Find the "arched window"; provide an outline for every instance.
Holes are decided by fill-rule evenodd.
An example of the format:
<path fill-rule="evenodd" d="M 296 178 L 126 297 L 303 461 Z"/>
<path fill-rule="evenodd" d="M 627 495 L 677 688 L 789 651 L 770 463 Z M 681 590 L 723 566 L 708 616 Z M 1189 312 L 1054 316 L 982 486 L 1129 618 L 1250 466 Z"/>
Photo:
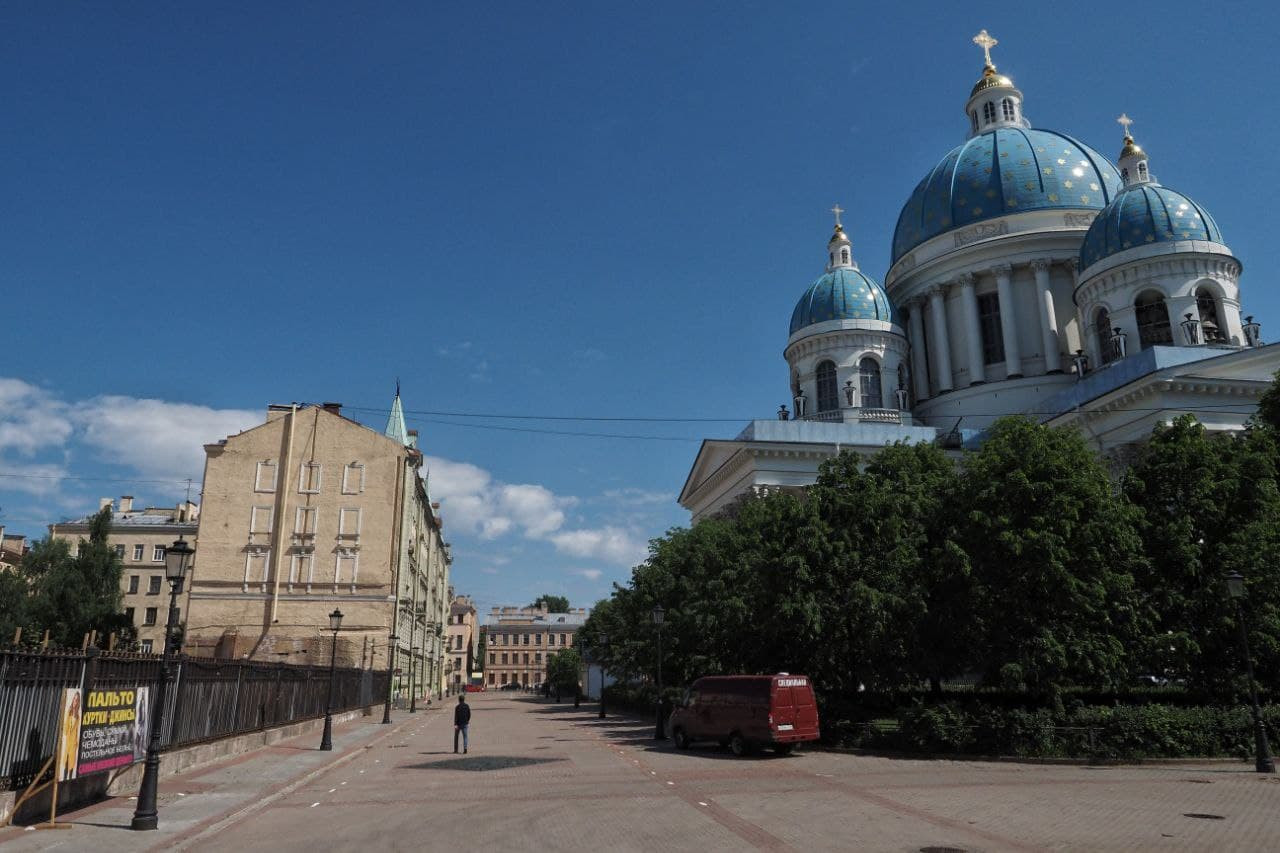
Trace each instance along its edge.
<path fill-rule="evenodd" d="M 1001 107 L 1003 119 L 1006 121 L 1013 121 L 1015 117 L 1015 111 L 1013 103 L 1008 97 L 1001 100 Z"/>
<path fill-rule="evenodd" d="M 817 402 L 817 412 L 837 411 L 839 407 L 836 367 L 833 361 L 823 361 L 816 368 Z"/>
<path fill-rule="evenodd" d="M 1143 349 L 1156 345 L 1171 345 L 1173 341 L 1170 320 L 1163 295 L 1154 291 L 1146 291 L 1135 300 L 1135 311 L 1139 334 L 1139 343 Z"/>
<path fill-rule="evenodd" d="M 975 132 L 978 130 L 978 119 L 977 112 L 978 111 L 974 110 L 970 112 L 972 130 Z"/>
<path fill-rule="evenodd" d="M 847 264 L 850 262 L 850 253 L 847 248 L 842 250 L 842 263 Z"/>
<path fill-rule="evenodd" d="M 1217 302 L 1213 295 L 1207 288 L 1201 287 L 1196 292 L 1196 303 L 1205 342 L 1219 342 L 1225 340 L 1217 309 Z"/>
<path fill-rule="evenodd" d="M 1121 170 L 1122 180 L 1123 182 L 1127 183 L 1129 179 L 1127 168 Z"/>
<path fill-rule="evenodd" d="M 833 251 L 832 253 L 829 253 L 829 262 L 831 266 L 835 266 L 835 259 L 834 261 L 835 256 Z"/>
<path fill-rule="evenodd" d="M 906 404 L 905 408 L 909 409 L 912 403 L 911 398 L 911 394 L 910 379 L 908 369 L 908 365 L 905 360 L 898 365 L 898 388 L 906 392 L 906 396 L 905 400 Z"/>
<path fill-rule="evenodd" d="M 1094 329 L 1096 337 L 1097 349 L 1100 356 L 1101 364 L 1106 364 L 1115 360 L 1118 356 L 1111 342 L 1112 330 L 1108 312 L 1104 309 L 1099 309 L 1094 319 Z"/>
<path fill-rule="evenodd" d="M 996 113 L 994 104 L 989 101 L 983 104 L 983 121 L 988 124 L 995 121 Z"/>
<path fill-rule="evenodd" d="M 1148 176 L 1147 164 L 1144 162 L 1138 162 L 1138 175 L 1140 180 L 1146 180 Z"/>
<path fill-rule="evenodd" d="M 881 374 L 879 365 L 873 358 L 865 357 L 859 361 L 859 367 L 861 406 L 865 408 L 884 408 L 881 383 Z"/>

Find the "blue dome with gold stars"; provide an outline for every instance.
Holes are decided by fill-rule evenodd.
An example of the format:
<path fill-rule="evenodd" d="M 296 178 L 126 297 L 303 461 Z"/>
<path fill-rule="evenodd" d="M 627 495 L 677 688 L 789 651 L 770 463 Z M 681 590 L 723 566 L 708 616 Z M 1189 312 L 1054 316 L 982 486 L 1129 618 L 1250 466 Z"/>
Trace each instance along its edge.
<path fill-rule="evenodd" d="M 938 234 L 977 222 L 1024 211 L 1059 208 L 1101 210 L 1121 190 L 1122 180 L 1116 168 L 1100 154 L 1077 140 L 1054 131 L 1014 127 L 1003 127 L 977 135 L 950 152 L 919 184 L 902 209 L 894 235 L 892 263 Z"/>
<path fill-rule="evenodd" d="M 810 325 L 832 320 L 876 320 L 888 323 L 896 322 L 891 305 L 882 287 L 872 279 L 855 268 L 841 267 L 828 272 L 814 281 L 796 305 L 790 322 L 790 335 Z"/>
<path fill-rule="evenodd" d="M 1134 184 L 1124 189 L 1096 218 L 1087 233 L 1080 252 L 1080 266 L 1082 270 L 1110 256 L 1134 247 L 1163 242 L 1194 240 L 1224 244 L 1221 232 L 1210 214 L 1183 194 L 1153 182 Z"/>

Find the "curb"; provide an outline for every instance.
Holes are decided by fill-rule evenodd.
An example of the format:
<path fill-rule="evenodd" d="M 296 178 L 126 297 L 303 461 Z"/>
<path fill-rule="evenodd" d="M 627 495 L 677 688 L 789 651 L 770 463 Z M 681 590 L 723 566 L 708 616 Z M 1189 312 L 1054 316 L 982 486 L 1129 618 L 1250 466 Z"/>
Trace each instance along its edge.
<path fill-rule="evenodd" d="M 1014 756 L 940 753 L 914 753 L 871 750 L 859 748 L 815 745 L 805 747 L 804 751 L 830 753 L 901 760 L 1009 763 L 1013 764 L 1081 766 L 1178 766 L 1189 764 L 1246 764 L 1248 759 L 1222 757 L 1134 758 L 1129 759 Z"/>

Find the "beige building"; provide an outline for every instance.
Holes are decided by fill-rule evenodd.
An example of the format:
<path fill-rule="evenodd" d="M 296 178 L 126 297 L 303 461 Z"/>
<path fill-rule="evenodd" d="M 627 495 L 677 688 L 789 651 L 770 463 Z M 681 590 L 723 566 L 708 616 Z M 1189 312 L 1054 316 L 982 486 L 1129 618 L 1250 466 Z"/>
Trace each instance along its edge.
<path fill-rule="evenodd" d="M 470 682 L 471 673 L 475 668 L 475 646 L 478 642 L 476 610 L 469 596 L 454 596 L 451 603 L 448 623 L 446 627 L 446 683 L 455 690 Z"/>
<path fill-rule="evenodd" d="M 419 698 L 443 690 L 444 627 L 449 611 L 448 580 L 451 555 L 442 537 L 442 521 L 420 475 L 422 459 L 414 434 L 406 430 L 398 392 L 386 431 L 378 432 L 342 415 L 340 404 L 269 406 L 265 423 L 207 447 L 197 561 L 200 568 L 191 586 L 185 651 L 198 655 L 328 664 L 335 637 L 329 631 L 329 613 L 337 608 L 344 614 L 336 647 L 338 664 L 399 671 L 395 689 L 405 698 L 415 686 Z M 390 660 L 391 637 L 395 637 L 395 660 Z"/>
<path fill-rule="evenodd" d="M 169 546 L 182 535 L 195 548 L 200 506 L 187 500 L 175 506 L 134 509 L 132 496 L 121 496 L 118 506 L 110 497 L 101 499 L 99 509 L 111 507 L 112 522 L 108 540 L 123 564 L 121 583 L 122 607 L 134 625 L 138 650 L 159 653 L 164 650 L 164 631 L 168 616 L 170 589 L 165 577 L 165 553 Z M 49 538 L 66 540 L 75 554 L 81 540 L 88 540 L 91 515 L 77 520 L 49 525 Z M 178 615 L 180 625 L 186 610 L 187 583 L 179 586 Z M 194 559 L 187 580 L 194 571 Z"/>
<path fill-rule="evenodd" d="M 0 523 L 0 571 L 15 570 L 28 549 L 26 536 L 21 534 L 11 534 L 7 532 L 5 526 Z"/>
<path fill-rule="evenodd" d="M 575 633 L 587 619 L 587 610 L 580 608 L 564 613 L 551 613 L 541 607 L 493 607 L 485 624 L 486 640 L 485 682 L 487 689 L 499 689 L 505 685 L 533 686 L 545 680 L 547 656 L 575 644 Z"/>

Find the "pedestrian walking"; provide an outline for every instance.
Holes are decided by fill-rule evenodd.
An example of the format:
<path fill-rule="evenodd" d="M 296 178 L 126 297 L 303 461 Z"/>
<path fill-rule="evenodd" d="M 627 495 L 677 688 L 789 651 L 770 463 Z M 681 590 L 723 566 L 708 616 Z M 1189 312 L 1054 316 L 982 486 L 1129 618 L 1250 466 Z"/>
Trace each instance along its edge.
<path fill-rule="evenodd" d="M 469 724 L 471 716 L 471 710 L 466 701 L 465 694 L 459 694 L 454 716 L 455 731 L 454 736 L 454 753 L 458 753 L 458 745 L 459 733 L 461 736 L 464 755 L 468 751 Z"/>

